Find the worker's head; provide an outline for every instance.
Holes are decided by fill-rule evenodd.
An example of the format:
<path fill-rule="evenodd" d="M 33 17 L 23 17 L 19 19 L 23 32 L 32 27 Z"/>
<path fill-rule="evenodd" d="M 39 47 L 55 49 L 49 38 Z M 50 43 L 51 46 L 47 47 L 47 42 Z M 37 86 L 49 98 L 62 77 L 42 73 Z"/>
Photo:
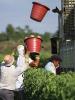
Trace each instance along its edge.
<path fill-rule="evenodd" d="M 20 55 L 24 55 L 25 49 L 24 51 L 24 46 L 23 45 L 19 45 L 17 46 L 17 50 L 19 54 Z"/>
<path fill-rule="evenodd" d="M 14 57 L 13 56 L 8 54 L 9 55 L 5 55 L 4 58 L 5 67 L 6 66 L 11 66 L 14 62 Z"/>
<path fill-rule="evenodd" d="M 54 56 L 51 56 L 51 62 L 53 62 L 54 66 L 57 67 L 61 64 L 59 63 L 63 60 L 59 57 L 61 56 L 56 55 L 52 55 Z"/>

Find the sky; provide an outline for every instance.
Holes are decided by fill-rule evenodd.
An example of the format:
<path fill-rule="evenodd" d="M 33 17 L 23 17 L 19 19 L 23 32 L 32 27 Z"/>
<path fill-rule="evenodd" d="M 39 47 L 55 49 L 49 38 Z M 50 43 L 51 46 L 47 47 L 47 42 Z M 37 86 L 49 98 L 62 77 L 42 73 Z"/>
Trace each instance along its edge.
<path fill-rule="evenodd" d="M 44 32 L 48 32 L 55 33 L 57 31 L 58 27 L 58 15 L 53 13 L 52 14 L 52 9 L 53 9 L 57 6 L 60 10 L 61 6 L 61 2 L 60 1 L 62 0 L 0 0 L 0 32 L 4 32 L 6 30 L 6 26 L 9 24 L 11 24 L 15 27 L 21 26 L 19 27 L 23 28 L 27 25 L 29 25 L 30 29 L 34 30 L 33 31 L 33 32 L 37 32 L 43 34 Z M 50 11 L 48 11 L 43 20 L 41 21 L 43 22 L 38 22 L 33 20 L 30 18 L 32 7 L 33 6 L 32 2 L 33 2 L 36 1 L 44 5 L 45 5 L 50 8 Z"/>

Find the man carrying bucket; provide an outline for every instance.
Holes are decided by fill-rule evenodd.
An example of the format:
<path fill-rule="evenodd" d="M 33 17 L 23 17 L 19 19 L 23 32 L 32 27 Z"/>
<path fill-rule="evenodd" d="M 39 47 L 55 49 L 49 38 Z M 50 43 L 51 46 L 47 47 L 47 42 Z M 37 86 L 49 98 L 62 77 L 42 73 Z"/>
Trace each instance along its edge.
<path fill-rule="evenodd" d="M 29 51 L 30 53 L 30 58 L 33 59 L 33 62 L 29 64 L 33 67 L 38 67 L 40 60 L 39 53 L 40 55 L 41 46 L 42 40 L 41 36 L 37 35 L 39 36 L 34 36 L 33 34 L 27 37 L 25 37 L 24 42 L 25 47 L 26 51 Z"/>
<path fill-rule="evenodd" d="M 17 66 L 21 66 L 25 63 L 24 62 L 28 63 L 29 66 L 26 67 L 32 66 L 35 67 L 33 66 L 38 66 L 39 62 L 39 58 L 37 56 L 37 59 L 36 57 L 37 61 L 32 60 L 29 56 L 29 51 L 27 51 L 27 48 L 22 45 L 18 45 L 17 48 L 18 53 L 19 55 L 17 59 Z M 21 94 L 19 95 L 21 100 L 22 100 L 26 97 L 24 97 L 24 93 L 23 80 L 23 73 L 19 75 L 17 80 L 16 83 L 16 93 Z M 18 99 L 19 99 L 19 98 L 18 97 Z"/>

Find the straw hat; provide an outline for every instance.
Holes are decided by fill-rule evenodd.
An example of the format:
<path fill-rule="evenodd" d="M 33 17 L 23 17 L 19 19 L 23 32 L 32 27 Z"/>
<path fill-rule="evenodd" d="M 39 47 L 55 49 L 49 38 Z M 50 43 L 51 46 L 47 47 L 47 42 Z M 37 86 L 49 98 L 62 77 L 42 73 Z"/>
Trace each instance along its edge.
<path fill-rule="evenodd" d="M 4 59 L 5 65 L 6 66 L 11 66 L 14 62 L 14 57 L 11 55 L 5 55 Z"/>

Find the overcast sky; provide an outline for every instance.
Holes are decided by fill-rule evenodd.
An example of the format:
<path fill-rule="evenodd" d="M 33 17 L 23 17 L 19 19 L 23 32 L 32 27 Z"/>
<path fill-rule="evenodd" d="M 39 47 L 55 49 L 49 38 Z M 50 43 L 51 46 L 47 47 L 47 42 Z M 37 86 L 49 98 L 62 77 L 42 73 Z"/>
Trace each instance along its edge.
<path fill-rule="evenodd" d="M 49 11 L 48 11 L 46 15 L 42 21 L 43 22 L 37 22 L 31 19 L 30 20 L 30 16 L 33 3 L 32 5 L 32 2 L 34 2 L 34 0 L 0 0 L 0 32 L 1 32 L 5 31 L 7 24 L 11 24 L 15 27 L 19 26 L 23 28 L 26 26 L 24 25 L 29 25 L 31 29 L 35 32 L 42 33 L 47 32 L 51 32 L 53 33 L 57 31 L 58 27 L 58 19 L 57 14 L 52 13 L 51 9 L 52 10 L 54 8 L 57 6 L 59 8 L 61 7 L 60 2 L 62 0 L 35 0 L 35 1 L 39 1 L 39 3 L 43 4 L 48 6 L 51 10 Z"/>

